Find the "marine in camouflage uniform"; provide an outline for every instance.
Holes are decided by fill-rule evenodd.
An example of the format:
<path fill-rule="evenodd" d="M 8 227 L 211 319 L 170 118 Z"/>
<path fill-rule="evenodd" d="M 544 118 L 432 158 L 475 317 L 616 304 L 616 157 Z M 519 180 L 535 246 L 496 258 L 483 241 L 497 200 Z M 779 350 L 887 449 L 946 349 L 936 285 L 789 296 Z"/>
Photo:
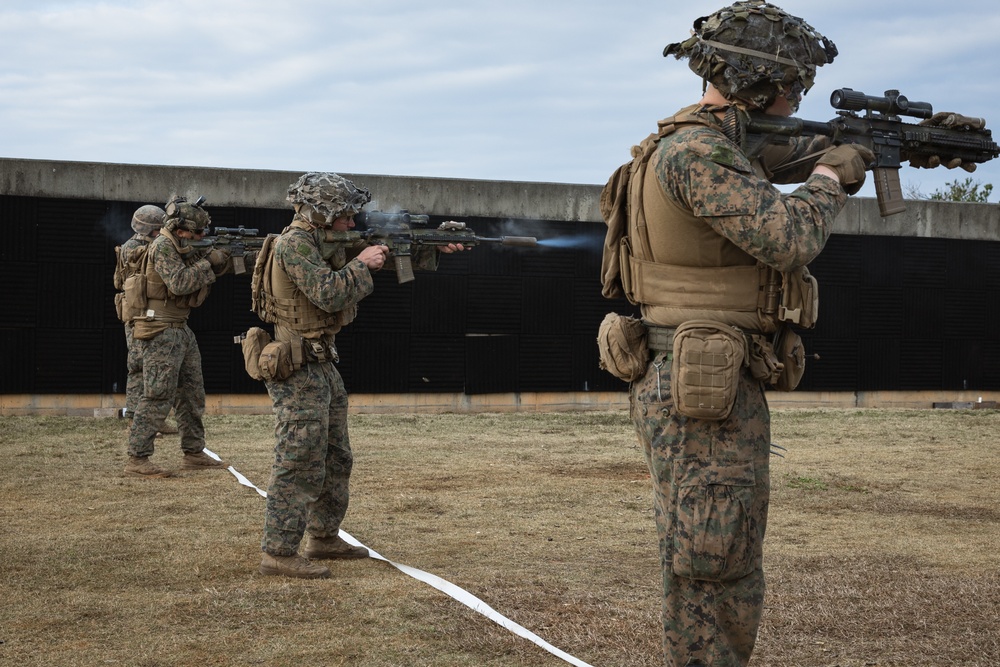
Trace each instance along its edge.
<path fill-rule="evenodd" d="M 234 271 L 232 260 L 225 250 L 191 246 L 190 241 L 203 238 L 211 219 L 199 202 L 190 203 L 184 198 L 175 198 L 167 205 L 165 221 L 160 235 L 149 244 L 142 270 L 146 285 L 146 308 L 143 314 L 133 318 L 133 344 L 141 360 L 143 393 L 138 403 L 129 432 L 127 475 L 146 478 L 167 477 L 173 473 L 149 461 L 154 451 L 154 439 L 173 405 L 175 409 L 183 454 L 182 467 L 186 469 L 224 468 L 224 463 L 205 454 L 205 432 L 203 422 L 205 395 L 200 353 L 195 336 L 187 324 L 190 311 L 204 302 L 218 276 Z"/>
<path fill-rule="evenodd" d="M 266 322 L 273 323 L 275 341 L 287 343 L 293 357 L 302 360 L 288 377 L 266 381 L 275 417 L 275 457 L 269 482 L 259 570 L 262 574 L 309 578 L 329 577 L 329 569 L 308 559 L 365 558 L 368 549 L 346 543 L 338 534 L 348 508 L 353 456 L 348 433 L 348 394 L 334 362 L 338 360 L 334 335 L 354 319 L 359 302 L 374 291 L 372 273 L 384 266 L 387 248 L 362 244 L 353 248 L 322 243 L 324 230 L 347 231 L 354 226 L 353 218 L 370 199 L 370 193 L 337 174 L 308 172 L 288 188 L 288 199 L 296 209 L 293 222 L 263 251 L 255 271 L 254 300 L 256 313 Z M 414 253 L 416 268 L 436 269 L 437 253 L 433 248 Z M 310 537 L 302 555 L 298 552 L 305 533 Z M 462 248 L 451 245 L 445 252 Z"/>
<path fill-rule="evenodd" d="M 747 110 L 790 115 L 811 83 L 816 68 L 836 56 L 836 47 L 801 20 L 765 2 L 740 2 L 696 22 L 692 39 L 668 46 L 664 54 L 690 58 L 690 67 L 707 82 L 703 101 L 660 123 L 660 130 L 632 153 L 649 159 L 644 173 L 630 186 L 646 223 L 641 244 L 635 226 L 639 211 L 628 214 L 634 266 L 641 256 L 644 273 L 631 274 L 644 322 L 653 330 L 671 336 L 676 327 L 693 320 L 711 320 L 768 338 L 777 324 L 759 313 L 757 276 L 769 269 L 785 273 L 806 265 L 820 253 L 849 194 L 860 189 L 871 154 L 847 145 L 829 150 L 822 140 L 747 154 L 738 127 Z M 723 420 L 700 419 L 681 415 L 671 391 L 672 346 L 653 346 L 649 365 L 630 388 L 630 413 L 651 474 L 663 580 L 663 658 L 668 667 L 694 666 L 731 667 L 747 665 L 756 640 L 765 593 L 762 554 L 769 498 L 770 423 L 764 383 L 745 366 L 740 371 L 732 410 Z M 732 304 L 732 295 L 742 290 L 733 275 L 750 276 L 751 303 Z M 778 191 L 771 181 L 792 182 L 807 180 L 790 195 Z M 781 169 L 801 157 L 809 156 L 804 169 Z M 699 286 L 714 285 L 691 299 L 691 276 Z"/>
<path fill-rule="evenodd" d="M 114 276 L 114 287 L 119 291 L 116 297 L 116 306 L 120 318 L 123 319 L 127 351 L 126 413 L 130 419 L 134 413 L 143 392 L 141 355 L 133 344 L 132 330 L 133 326 L 131 319 L 123 315 L 124 309 L 129 308 L 124 298 L 124 283 L 135 271 L 147 246 L 158 236 L 165 214 L 163 209 L 154 205 L 145 205 L 135 211 L 131 223 L 134 235 L 116 249 L 116 268 Z"/>

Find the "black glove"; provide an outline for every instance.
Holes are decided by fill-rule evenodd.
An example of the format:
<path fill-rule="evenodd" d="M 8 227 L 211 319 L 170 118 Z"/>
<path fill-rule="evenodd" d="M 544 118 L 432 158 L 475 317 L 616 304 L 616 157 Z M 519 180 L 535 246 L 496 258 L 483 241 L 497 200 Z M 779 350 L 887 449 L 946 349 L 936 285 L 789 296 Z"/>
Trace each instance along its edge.
<path fill-rule="evenodd" d="M 870 168 L 876 156 L 870 149 L 858 144 L 843 144 L 833 148 L 821 157 L 815 164 L 825 166 L 836 172 L 843 188 L 850 195 L 856 194 L 864 184 L 866 176 L 865 171 Z"/>

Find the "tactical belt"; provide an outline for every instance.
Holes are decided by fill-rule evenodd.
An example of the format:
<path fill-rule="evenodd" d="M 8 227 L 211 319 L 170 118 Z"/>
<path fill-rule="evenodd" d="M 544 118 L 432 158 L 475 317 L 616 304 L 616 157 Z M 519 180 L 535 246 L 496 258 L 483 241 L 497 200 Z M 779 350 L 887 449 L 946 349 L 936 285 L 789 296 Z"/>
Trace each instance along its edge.
<path fill-rule="evenodd" d="M 141 317 L 132 320 L 132 325 L 136 322 L 140 322 L 155 323 L 163 326 L 166 328 L 184 328 L 187 324 L 187 320 L 177 321 L 168 321 L 163 319 L 155 318 L 150 319 L 150 318 Z"/>
<path fill-rule="evenodd" d="M 312 362 L 328 362 L 339 363 L 339 355 L 334 344 L 332 342 L 328 345 L 324 344 L 321 340 L 302 338 L 302 349 L 306 360 Z"/>
<path fill-rule="evenodd" d="M 673 342 L 675 329 L 645 324 L 647 331 L 647 345 L 650 350 L 656 352 L 668 352 L 673 350 Z"/>

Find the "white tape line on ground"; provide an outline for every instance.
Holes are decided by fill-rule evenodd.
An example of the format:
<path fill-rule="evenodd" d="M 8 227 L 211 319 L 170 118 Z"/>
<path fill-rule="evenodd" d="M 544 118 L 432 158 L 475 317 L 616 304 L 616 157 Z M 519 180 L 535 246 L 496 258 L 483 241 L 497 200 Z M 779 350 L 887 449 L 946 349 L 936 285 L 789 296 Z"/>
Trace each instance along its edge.
<path fill-rule="evenodd" d="M 559 658 L 577 667 L 591 667 L 591 665 L 572 656 L 550 644 L 534 633 L 499 613 L 482 600 L 461 588 L 437 576 L 403 564 L 396 563 L 382 556 L 341 529 L 340 534 L 344 540 L 353 545 L 368 548 L 372 558 L 386 562 L 406 574 L 431 586 L 486 617 L 515 634 L 532 642 Z M 267 494 L 230 465 L 228 469 L 241 484 L 255 490 L 260 495 L 266 499 Z M 220 457 L 206 448 L 204 451 L 208 456 L 221 461 Z"/>

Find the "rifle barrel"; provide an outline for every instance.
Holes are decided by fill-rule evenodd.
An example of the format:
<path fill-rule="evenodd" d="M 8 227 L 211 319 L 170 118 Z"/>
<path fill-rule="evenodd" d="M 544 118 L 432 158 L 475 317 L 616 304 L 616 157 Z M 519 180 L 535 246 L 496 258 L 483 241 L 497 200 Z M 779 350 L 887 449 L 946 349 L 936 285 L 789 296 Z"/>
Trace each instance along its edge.
<path fill-rule="evenodd" d="M 538 243 L 536 237 L 516 236 L 503 236 L 501 239 L 501 245 L 519 247 L 537 247 Z"/>
<path fill-rule="evenodd" d="M 476 236 L 475 240 L 480 243 L 497 243 L 504 246 L 513 247 L 537 247 L 538 243 L 536 237 L 514 236 L 488 237 L 480 237 Z"/>

